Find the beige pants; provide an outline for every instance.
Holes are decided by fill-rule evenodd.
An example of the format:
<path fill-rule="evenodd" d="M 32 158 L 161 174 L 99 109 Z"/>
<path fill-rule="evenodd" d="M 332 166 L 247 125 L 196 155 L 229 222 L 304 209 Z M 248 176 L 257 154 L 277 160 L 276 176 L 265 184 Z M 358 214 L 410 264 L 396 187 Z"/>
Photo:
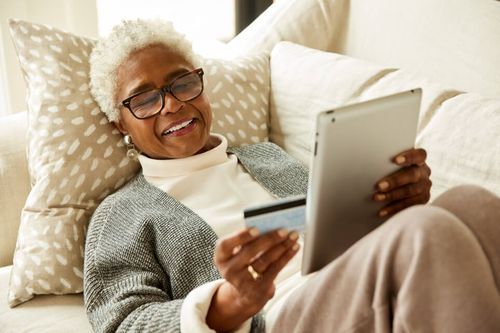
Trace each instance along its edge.
<path fill-rule="evenodd" d="M 474 186 L 461 186 L 447 192 L 434 201 L 432 205 L 412 207 L 396 215 L 356 244 L 340 257 L 326 267 L 288 298 L 287 303 L 280 311 L 273 327 L 268 327 L 268 331 L 275 332 L 477 332 L 495 333 L 500 331 L 500 199 L 491 193 Z"/>

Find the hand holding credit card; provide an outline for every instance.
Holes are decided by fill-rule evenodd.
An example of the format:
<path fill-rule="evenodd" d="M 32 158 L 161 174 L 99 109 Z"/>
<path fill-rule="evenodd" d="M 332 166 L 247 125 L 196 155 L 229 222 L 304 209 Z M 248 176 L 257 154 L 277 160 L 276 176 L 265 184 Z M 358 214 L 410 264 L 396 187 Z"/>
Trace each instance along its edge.
<path fill-rule="evenodd" d="M 290 231 L 296 230 L 303 234 L 305 230 L 305 215 L 306 195 L 301 195 L 277 200 L 273 202 L 247 208 L 244 212 L 245 223 L 248 228 L 256 227 L 262 235 L 273 230 L 284 228 Z"/>

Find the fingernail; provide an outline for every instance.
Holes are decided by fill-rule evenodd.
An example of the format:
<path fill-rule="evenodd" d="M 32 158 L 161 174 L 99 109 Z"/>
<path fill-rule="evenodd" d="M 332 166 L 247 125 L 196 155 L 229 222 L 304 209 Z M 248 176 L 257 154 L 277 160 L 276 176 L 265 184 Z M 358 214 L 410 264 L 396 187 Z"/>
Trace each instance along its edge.
<path fill-rule="evenodd" d="M 299 248 L 300 247 L 299 244 L 294 244 L 294 246 L 292 248 L 293 251 L 297 251 Z"/>
<path fill-rule="evenodd" d="M 252 228 L 249 230 L 249 234 L 254 237 L 259 235 L 259 230 L 256 228 Z"/>
<path fill-rule="evenodd" d="M 376 194 L 375 196 L 375 200 L 380 201 L 385 200 L 386 196 L 383 194 Z"/>
<path fill-rule="evenodd" d="M 395 160 L 397 164 L 401 164 L 405 162 L 406 161 L 406 157 L 402 155 L 398 156 L 397 156 Z"/>
<path fill-rule="evenodd" d="M 382 217 L 386 216 L 388 213 L 386 210 L 382 210 L 379 212 L 379 216 Z"/>
<path fill-rule="evenodd" d="M 285 238 L 287 236 L 288 232 L 286 229 L 280 229 L 279 231 L 278 229 L 278 234 L 281 238 Z"/>
<path fill-rule="evenodd" d="M 241 246 L 239 245 L 235 247 L 234 246 L 232 253 L 234 255 L 238 253 L 241 249 Z"/>
<path fill-rule="evenodd" d="M 384 190 L 388 188 L 389 187 L 389 183 L 387 181 L 383 181 L 378 184 L 378 185 L 381 190 Z"/>
<path fill-rule="evenodd" d="M 289 240 L 290 239 L 294 241 L 298 239 L 299 235 L 297 231 L 292 232 L 289 236 Z"/>

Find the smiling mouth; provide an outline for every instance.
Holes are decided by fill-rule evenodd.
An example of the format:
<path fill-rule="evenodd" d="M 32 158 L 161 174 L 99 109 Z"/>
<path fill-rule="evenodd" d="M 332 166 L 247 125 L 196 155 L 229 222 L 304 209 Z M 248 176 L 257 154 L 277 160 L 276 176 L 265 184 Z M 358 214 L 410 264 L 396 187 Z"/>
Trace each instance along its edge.
<path fill-rule="evenodd" d="M 168 129 L 162 132 L 163 137 L 164 136 L 169 135 L 173 133 L 175 133 L 185 128 L 190 125 L 194 122 L 194 118 L 187 121 L 183 122 Z"/>

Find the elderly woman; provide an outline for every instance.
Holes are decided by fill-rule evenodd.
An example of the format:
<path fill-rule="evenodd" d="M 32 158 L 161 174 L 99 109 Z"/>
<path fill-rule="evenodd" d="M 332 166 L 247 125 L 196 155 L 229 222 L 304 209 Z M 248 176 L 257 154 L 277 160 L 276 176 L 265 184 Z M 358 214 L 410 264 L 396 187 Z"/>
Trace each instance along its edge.
<path fill-rule="evenodd" d="M 85 303 L 89 319 L 97 332 L 127 331 L 190 332 L 216 331 L 261 332 L 265 330 L 282 332 L 371 331 L 477 331 L 497 327 L 500 307 L 494 283 L 500 260 L 495 262 L 495 271 L 486 259 L 495 249 L 485 230 L 493 223 L 493 213 L 500 205 L 498 199 L 485 191 L 469 188 L 449 193 L 437 201 L 443 208 L 424 206 L 407 209 L 392 218 L 318 273 L 301 277 L 299 235 L 282 229 L 260 236 L 257 230 L 244 228 L 242 211 L 245 206 L 268 202 L 280 197 L 305 193 L 307 186 L 307 170 L 274 144 L 263 143 L 241 148 L 228 148 L 225 136 L 210 132 L 212 116 L 208 99 L 203 90 L 203 71 L 188 42 L 166 22 L 137 20 L 123 22 L 96 45 L 91 57 L 91 91 L 103 111 L 124 136 L 130 158 L 139 158 L 142 171 L 125 186 L 104 200 L 93 215 L 87 237 L 85 261 Z M 423 149 L 409 149 L 394 158 L 402 170 L 382 178 L 372 198 L 387 203 L 379 214 L 389 216 L 410 206 L 428 202 L 431 183 Z M 471 191 L 477 200 L 484 200 L 483 217 L 476 219 L 461 208 L 460 196 Z M 479 204 L 469 199 L 469 207 Z"/>

